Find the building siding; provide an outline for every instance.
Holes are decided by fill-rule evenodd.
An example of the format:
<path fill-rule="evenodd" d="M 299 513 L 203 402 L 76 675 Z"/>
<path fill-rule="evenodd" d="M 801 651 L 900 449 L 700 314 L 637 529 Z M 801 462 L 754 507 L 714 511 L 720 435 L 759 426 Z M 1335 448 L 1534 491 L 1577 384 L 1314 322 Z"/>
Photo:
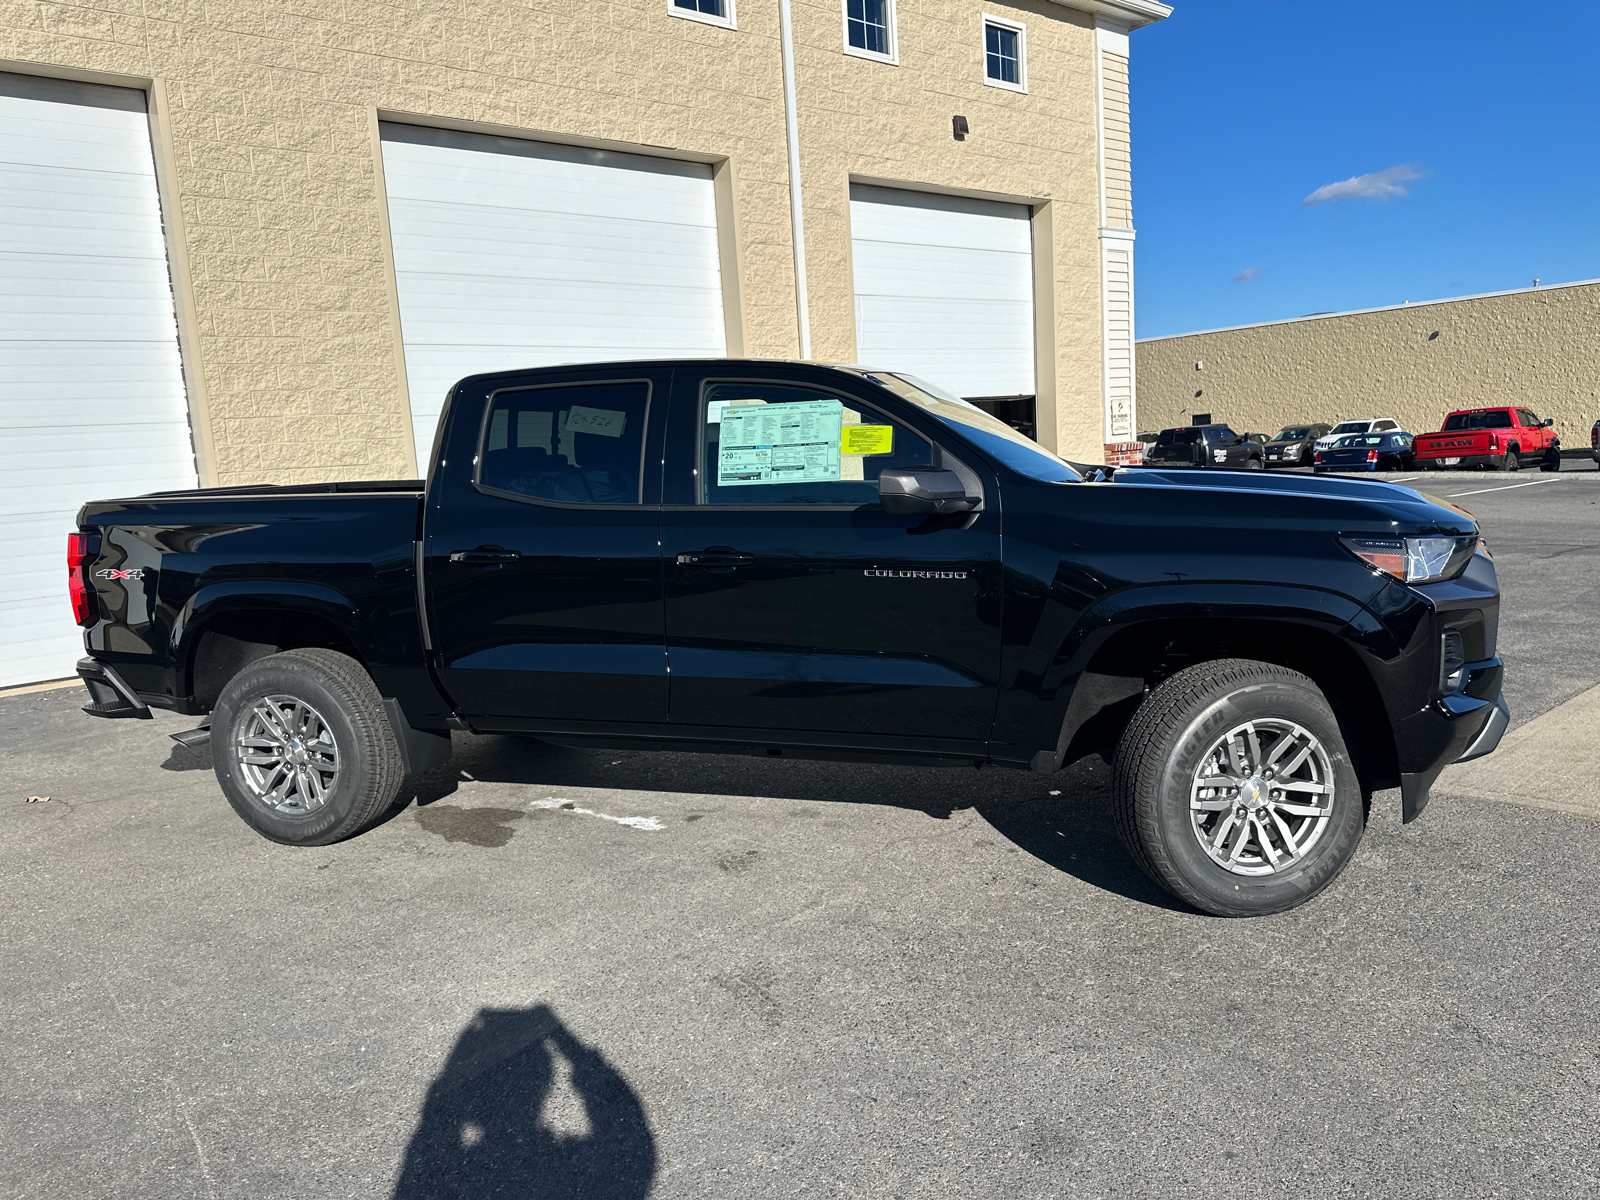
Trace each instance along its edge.
<path fill-rule="evenodd" d="M 1133 228 L 1132 200 L 1131 125 L 1128 57 L 1111 51 L 1103 51 L 1101 67 L 1103 98 L 1105 195 L 1105 224 L 1110 227 Z"/>

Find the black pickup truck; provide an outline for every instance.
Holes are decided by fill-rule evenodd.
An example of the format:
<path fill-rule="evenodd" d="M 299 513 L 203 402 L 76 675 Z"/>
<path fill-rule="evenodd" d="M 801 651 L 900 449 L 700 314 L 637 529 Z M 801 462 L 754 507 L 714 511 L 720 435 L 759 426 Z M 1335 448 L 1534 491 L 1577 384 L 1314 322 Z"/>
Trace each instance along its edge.
<path fill-rule="evenodd" d="M 1175 895 L 1212 914 L 1251 915 L 1288 909 L 1325 888 L 1356 850 L 1373 790 L 1400 787 L 1405 820 L 1416 817 L 1444 765 L 1490 752 L 1507 724 L 1496 644 L 1499 584 L 1473 520 L 1460 509 L 1383 482 L 1137 468 L 1078 470 L 977 408 L 904 374 L 796 363 L 714 360 L 574 366 L 474 376 L 455 385 L 440 421 L 428 481 L 239 487 L 149 495 L 85 505 L 69 550 L 70 586 L 89 655 L 79 664 L 96 716 L 148 718 L 150 705 L 210 719 L 182 740 L 211 740 L 220 786 L 244 821 L 276 842 L 313 846 L 355 835 L 393 805 L 403 777 L 447 762 L 451 730 L 527 734 L 562 743 L 1055 771 L 1092 752 L 1113 762 L 1120 831 L 1140 866 Z"/>

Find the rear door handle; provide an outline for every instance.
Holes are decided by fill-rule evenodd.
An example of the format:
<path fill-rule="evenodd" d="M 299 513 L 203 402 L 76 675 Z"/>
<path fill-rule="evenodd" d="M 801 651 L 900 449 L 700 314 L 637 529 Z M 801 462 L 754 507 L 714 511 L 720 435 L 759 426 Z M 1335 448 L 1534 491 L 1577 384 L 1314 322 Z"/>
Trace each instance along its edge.
<path fill-rule="evenodd" d="M 460 550 L 449 553 L 449 562 L 484 566 L 497 565 L 518 560 L 522 557 L 519 552 L 494 548 L 478 548 L 469 550 Z"/>
<path fill-rule="evenodd" d="M 681 553 L 676 556 L 676 564 L 684 566 L 696 566 L 710 568 L 730 568 L 753 564 L 756 556 L 748 553 L 720 550 L 707 550 L 702 552 Z"/>

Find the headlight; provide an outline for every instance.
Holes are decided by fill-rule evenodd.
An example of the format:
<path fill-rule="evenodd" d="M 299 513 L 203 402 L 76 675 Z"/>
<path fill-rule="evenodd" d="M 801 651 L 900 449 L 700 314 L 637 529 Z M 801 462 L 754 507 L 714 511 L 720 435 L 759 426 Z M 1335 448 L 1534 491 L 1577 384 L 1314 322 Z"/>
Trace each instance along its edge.
<path fill-rule="evenodd" d="M 1457 536 L 1418 535 L 1399 537 L 1348 536 L 1340 539 L 1345 548 L 1374 569 L 1406 583 L 1417 584 L 1436 582 L 1453 578 L 1463 572 L 1480 542 L 1477 534 Z"/>
<path fill-rule="evenodd" d="M 1302 447 L 1298 445 L 1293 445 L 1284 447 L 1282 454 L 1285 459 L 1297 459 L 1301 456 Z"/>

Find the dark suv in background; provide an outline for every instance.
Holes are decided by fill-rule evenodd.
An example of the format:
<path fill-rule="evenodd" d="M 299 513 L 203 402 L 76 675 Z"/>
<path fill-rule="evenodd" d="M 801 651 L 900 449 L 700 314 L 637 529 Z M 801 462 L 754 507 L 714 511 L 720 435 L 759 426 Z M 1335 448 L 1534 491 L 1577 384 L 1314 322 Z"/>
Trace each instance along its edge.
<path fill-rule="evenodd" d="M 1164 429 L 1159 433 L 1155 446 L 1144 455 L 1144 465 L 1166 467 L 1206 467 L 1256 469 L 1264 469 L 1263 446 L 1246 435 L 1238 434 L 1224 423 Z"/>
<path fill-rule="evenodd" d="M 1268 440 L 1264 448 L 1266 467 L 1310 465 L 1313 461 L 1315 441 L 1330 432 L 1332 425 L 1315 423 L 1286 426 Z"/>

